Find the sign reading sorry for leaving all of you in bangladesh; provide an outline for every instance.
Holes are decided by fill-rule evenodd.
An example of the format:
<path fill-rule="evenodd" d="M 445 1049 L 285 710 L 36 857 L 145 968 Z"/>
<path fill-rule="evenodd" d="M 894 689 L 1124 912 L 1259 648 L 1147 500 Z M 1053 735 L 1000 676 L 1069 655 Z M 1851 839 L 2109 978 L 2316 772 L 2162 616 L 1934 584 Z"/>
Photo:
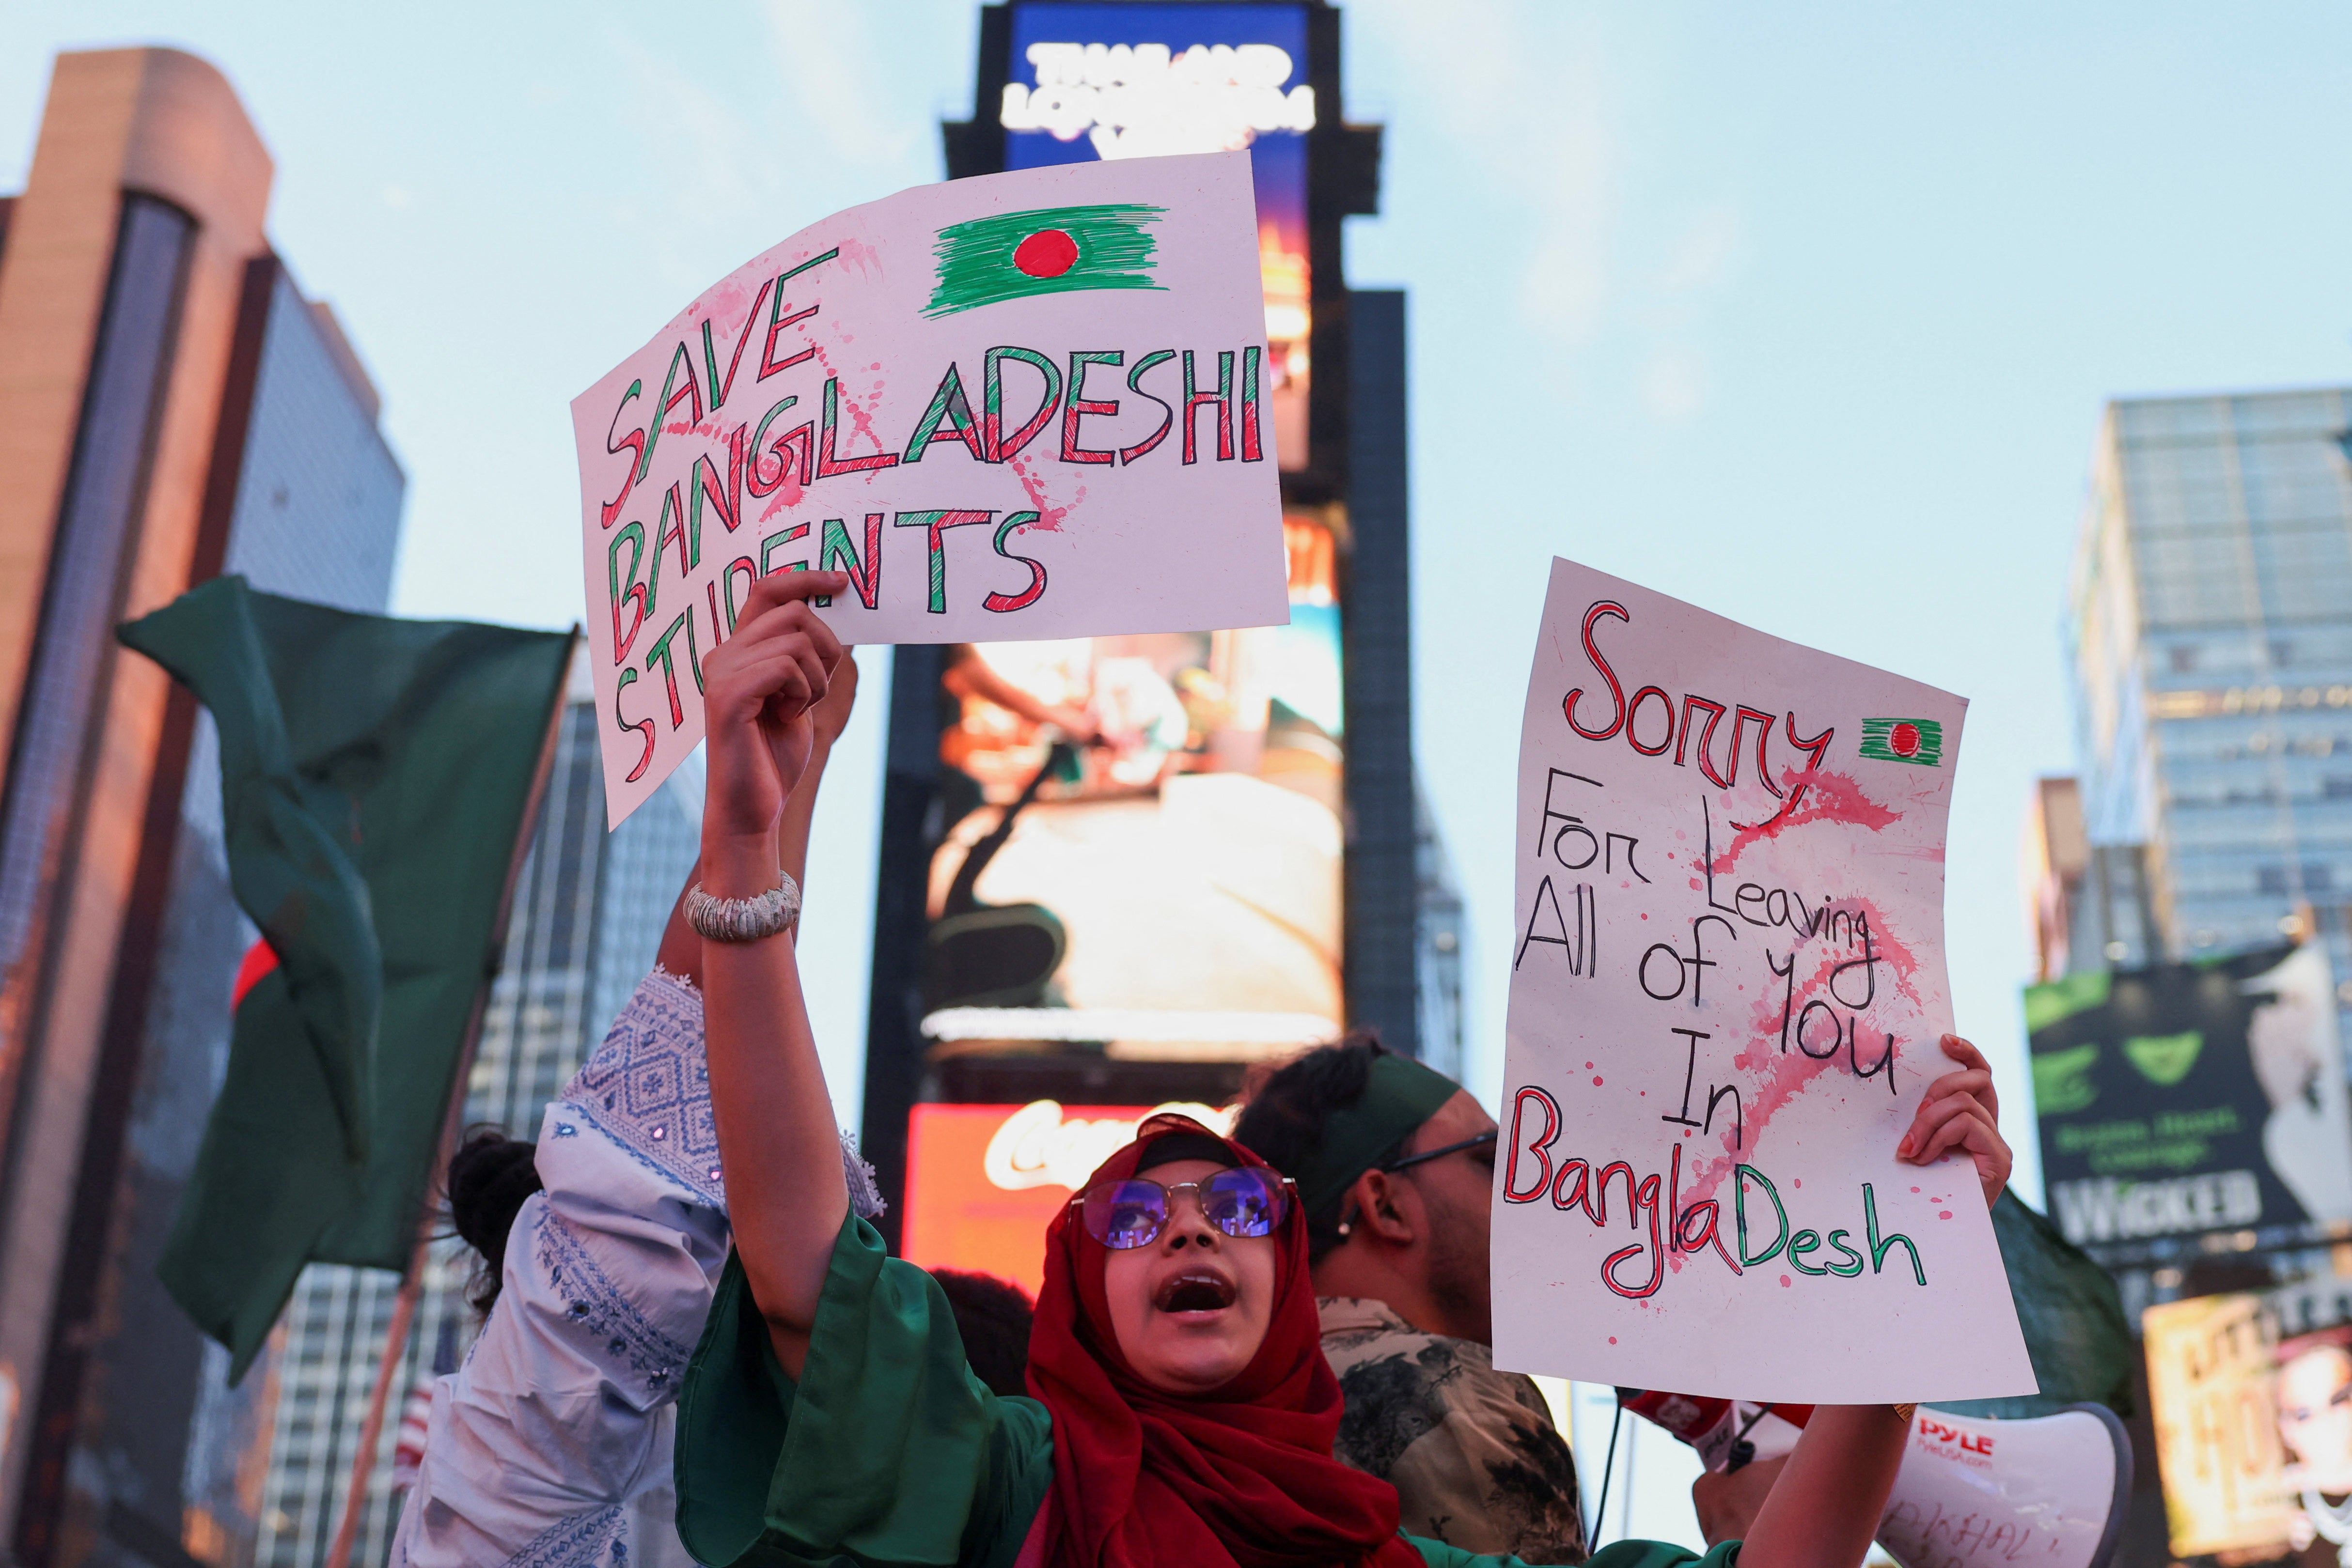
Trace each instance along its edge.
<path fill-rule="evenodd" d="M 1945 825 L 1965 703 L 1945 692 L 1767 635 L 1590 569 L 1555 560 L 1527 701 L 1521 754 L 1502 1154 L 1494 1224 L 1495 1347 L 1497 1364 L 1612 1385 L 1776 1401 L 1865 1403 L 2030 1395 L 2036 1387 L 1975 1170 L 1958 1155 L 1925 1168 L 1897 1162 L 1895 1150 L 1928 1083 L 1957 1066 L 1938 1048 L 1951 1023 L 1941 921 Z"/>
<path fill-rule="evenodd" d="M 701 739 L 701 657 L 727 637 L 756 577 L 782 569 L 843 570 L 852 581 L 822 612 L 848 643 L 943 643 L 1207 630 L 1286 621 L 1286 571 L 1266 389 L 1265 328 L 1248 154 L 1237 152 L 1065 165 L 921 187 L 835 215 L 783 241 L 717 284 L 572 405 L 582 472 L 586 596 L 611 822 L 618 823 Z"/>

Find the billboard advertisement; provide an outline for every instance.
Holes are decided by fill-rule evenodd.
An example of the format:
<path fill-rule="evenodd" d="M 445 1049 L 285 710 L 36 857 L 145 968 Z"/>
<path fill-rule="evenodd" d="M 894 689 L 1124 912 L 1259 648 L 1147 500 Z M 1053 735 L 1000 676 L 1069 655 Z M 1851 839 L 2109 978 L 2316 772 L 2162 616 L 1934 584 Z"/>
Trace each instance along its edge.
<path fill-rule="evenodd" d="M 1337 1036 L 1345 1014 L 1341 973 L 1342 768 L 1341 653 L 1331 528 L 1315 516 L 1286 517 L 1290 624 L 1234 631 L 960 645 L 947 653 L 939 693 L 940 839 L 930 860 L 921 1030 L 935 1058 L 967 1051 L 1090 1051 L 1134 1060 L 1236 1061 L 1273 1055 Z"/>
<path fill-rule="evenodd" d="M 1297 4 L 1072 3 L 1068 0 L 1025 0 L 1012 6 L 1010 70 L 993 113 L 1004 134 L 1004 168 L 1020 169 L 1096 160 L 1246 149 L 1252 153 L 1269 352 L 1268 408 L 1279 465 L 1294 472 L 1307 466 L 1310 276 L 1307 228 L 1307 133 L 1317 122 L 1315 91 L 1307 82 L 1307 27 L 1304 6 Z"/>
<path fill-rule="evenodd" d="M 2240 1552 L 2246 1561 L 2267 1561 L 2280 1548 L 2302 1550 L 2321 1538 L 2338 1547 L 2352 1540 L 2352 1324 L 2282 1337 L 2275 1294 L 2231 1293 L 2183 1300 L 2150 1308 L 2142 1315 L 2151 1404 L 2172 1551 L 2180 1556 Z"/>
<path fill-rule="evenodd" d="M 2167 1239 L 2221 1230 L 2283 1231 L 2275 1240 L 2309 1237 L 2352 1221 L 2352 1118 L 2337 1041 L 2333 985 L 2324 950 L 2316 946 L 2272 947 L 2227 959 L 2071 976 L 2025 992 L 2042 1153 L 2052 1213 L 2071 1240 L 2109 1263 L 2131 1259 Z"/>
<path fill-rule="evenodd" d="M 1157 1106 L 1064 1106 L 1050 1099 L 1024 1105 L 924 1103 L 914 1106 L 910 1123 L 902 1256 L 921 1267 L 989 1273 L 1018 1284 L 1034 1299 L 1042 1284 L 1045 1227 L 1101 1162 L 1130 1141 L 1142 1119 L 1162 1109 L 1189 1116 L 1222 1132 L 1229 1131 L 1235 1113 L 1183 1102 Z"/>

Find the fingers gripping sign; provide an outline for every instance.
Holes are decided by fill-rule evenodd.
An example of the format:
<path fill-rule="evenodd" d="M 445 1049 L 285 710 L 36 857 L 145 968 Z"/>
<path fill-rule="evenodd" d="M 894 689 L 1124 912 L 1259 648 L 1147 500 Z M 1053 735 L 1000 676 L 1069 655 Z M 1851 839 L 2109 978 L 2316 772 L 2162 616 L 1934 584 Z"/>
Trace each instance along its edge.
<path fill-rule="evenodd" d="M 2004 1188 L 2013 1164 L 2012 1152 L 1998 1127 L 1998 1098 L 1988 1062 L 1972 1042 L 1948 1033 L 1939 1040 L 1944 1055 L 1961 1064 L 1961 1071 L 1944 1074 L 1930 1084 L 1897 1148 L 1898 1157 L 1916 1166 L 1929 1166 L 1953 1151 L 1963 1154 L 1974 1164 L 1989 1208 Z"/>
<path fill-rule="evenodd" d="M 709 780 L 704 828 L 707 852 L 715 840 L 763 840 L 773 831 L 782 807 L 806 765 L 814 740 L 814 709 L 822 703 L 845 653 L 838 639 L 812 609 L 809 600 L 845 591 L 846 573 L 781 570 L 757 580 L 748 594 L 733 636 L 710 654 L 704 664 Z"/>

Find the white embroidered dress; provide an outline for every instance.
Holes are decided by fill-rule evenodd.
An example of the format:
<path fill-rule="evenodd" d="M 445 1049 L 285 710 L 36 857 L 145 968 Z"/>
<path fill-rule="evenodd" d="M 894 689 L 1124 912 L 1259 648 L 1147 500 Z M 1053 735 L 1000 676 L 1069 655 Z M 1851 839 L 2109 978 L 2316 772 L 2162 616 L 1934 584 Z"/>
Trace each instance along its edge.
<path fill-rule="evenodd" d="M 422 1460 L 393 1542 L 393 1567 L 619 1568 L 689 1563 L 671 1521 L 671 1405 L 708 1313 L 730 1245 L 705 1064 L 701 998 L 689 984 L 658 972 L 643 981 L 599 1048 L 545 1113 L 535 1161 L 545 1189 L 523 1202 L 509 1238 L 499 1300 L 461 1369 L 436 1381 Z M 868 1216 L 879 1208 L 870 1174 L 844 1141 L 853 1205 Z"/>

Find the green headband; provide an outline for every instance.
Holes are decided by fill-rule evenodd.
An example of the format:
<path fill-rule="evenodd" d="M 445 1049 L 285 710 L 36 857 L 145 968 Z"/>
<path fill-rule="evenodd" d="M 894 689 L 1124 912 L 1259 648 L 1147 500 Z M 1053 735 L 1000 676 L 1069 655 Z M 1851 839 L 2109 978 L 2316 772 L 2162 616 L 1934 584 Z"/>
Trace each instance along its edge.
<path fill-rule="evenodd" d="M 1459 1085 L 1411 1058 L 1386 1053 L 1373 1058 L 1364 1091 L 1355 1103 L 1328 1116 L 1318 1145 L 1295 1174 L 1302 1209 L 1311 1218 L 1323 1215 L 1326 1206 L 1336 1202 L 1361 1174 L 1431 1117 L 1459 1091 Z"/>

